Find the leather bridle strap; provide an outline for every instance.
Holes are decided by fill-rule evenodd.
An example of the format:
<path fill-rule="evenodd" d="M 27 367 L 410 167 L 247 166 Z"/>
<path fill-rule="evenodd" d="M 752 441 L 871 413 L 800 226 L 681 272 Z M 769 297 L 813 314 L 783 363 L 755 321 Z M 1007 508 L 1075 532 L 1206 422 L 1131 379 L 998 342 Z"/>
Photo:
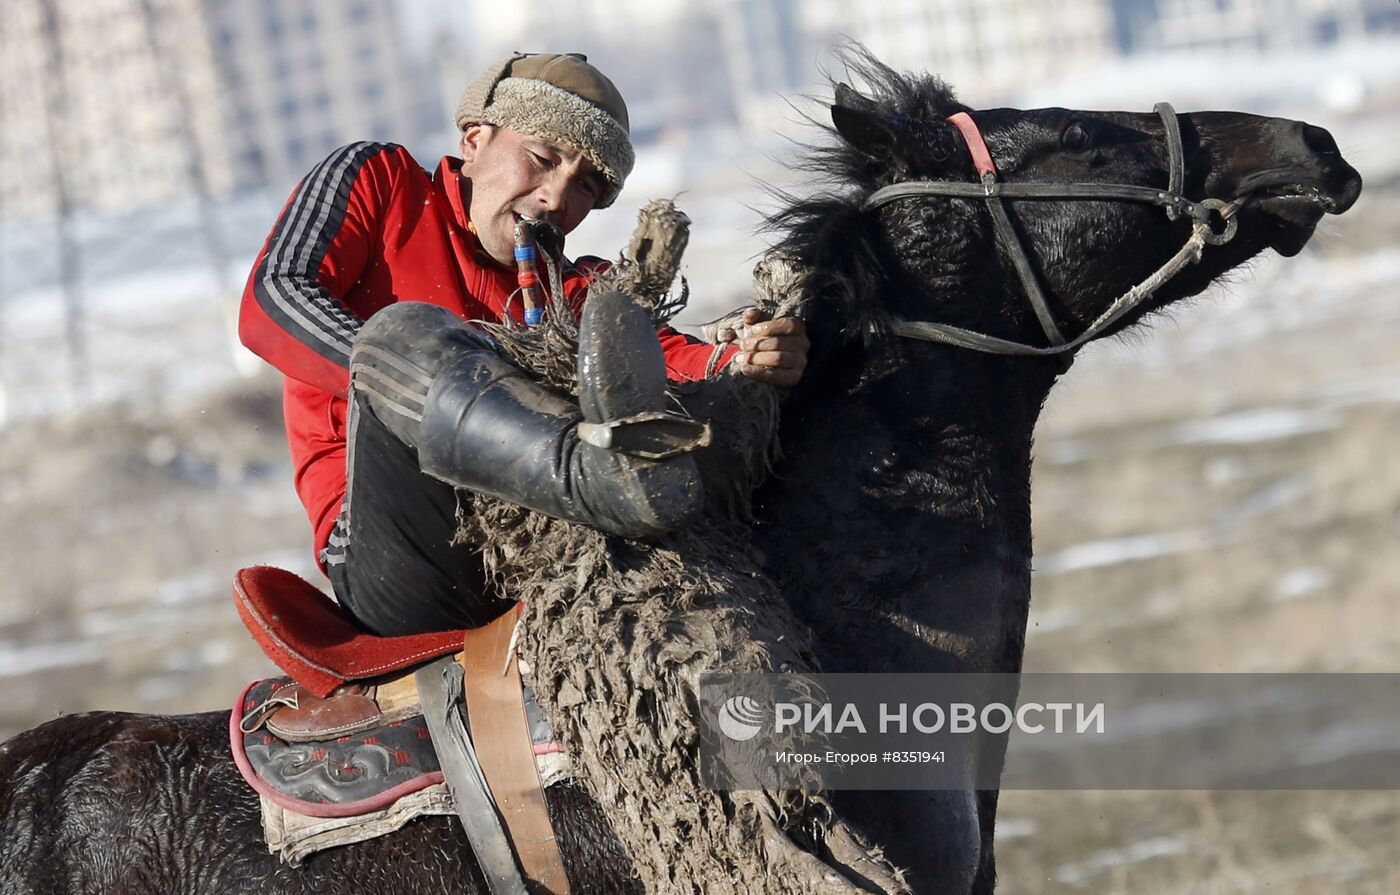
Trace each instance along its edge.
<path fill-rule="evenodd" d="M 1001 183 L 990 152 L 969 113 L 958 113 L 946 119 L 958 128 L 968 145 L 980 178 L 979 183 L 931 181 L 909 181 L 888 185 L 877 190 L 864 201 L 867 209 L 877 207 L 898 199 L 934 195 L 974 198 L 1051 199 L 1124 199 L 1162 206 L 1172 216 L 1184 214 L 1196 220 L 1210 223 L 1215 210 L 1205 203 L 1191 201 L 1181 194 L 1184 177 L 1184 150 L 1177 117 L 1170 103 L 1160 102 L 1153 108 L 1163 122 L 1169 157 L 1169 185 L 1164 189 L 1127 184 L 1070 183 Z"/>
<path fill-rule="evenodd" d="M 870 210 L 901 199 L 929 196 L 980 198 L 987 202 L 997 240 L 1010 258 L 1049 345 L 1045 347 L 1030 346 L 949 325 L 930 322 L 896 320 L 893 329 L 898 335 L 943 343 L 991 353 L 1039 356 L 1063 355 L 1099 335 L 1148 298 L 1169 279 L 1200 258 L 1204 245 L 1228 243 L 1238 228 L 1233 216 L 1242 204 L 1242 199 L 1228 204 L 1215 198 L 1193 203 L 1180 193 L 1184 180 L 1184 150 L 1176 114 L 1170 103 L 1160 102 L 1153 108 L 1163 122 L 1168 152 L 1168 184 L 1165 190 L 1126 184 L 1051 183 L 1011 184 L 1000 182 L 990 151 L 970 114 L 959 112 L 947 119 L 964 137 L 981 182 L 912 181 L 885 186 L 868 196 L 863 207 Z M 1193 219 L 1192 233 L 1181 249 L 1159 269 L 1117 299 L 1076 338 L 1067 341 L 1054 319 L 1030 260 L 1001 202 L 1002 198 L 1031 199 L 1122 199 L 1159 205 L 1172 220 L 1183 214 Z M 1219 234 L 1211 228 L 1215 220 L 1225 225 Z"/>
<path fill-rule="evenodd" d="M 890 328 L 896 335 L 926 341 L 938 342 L 992 354 L 1051 357 L 1065 354 L 1104 334 L 1108 329 L 1149 298 L 1163 285 L 1184 268 L 1199 261 L 1204 246 L 1213 242 L 1209 225 L 1198 222 L 1186 243 L 1155 272 L 1119 297 L 1078 336 L 1068 342 L 1048 347 L 1036 347 L 979 333 L 951 325 L 924 321 L 895 320 Z M 1226 232 L 1232 234 L 1236 223 L 1231 216 L 1238 206 L 1238 202 L 1222 208 L 1221 214 L 1230 227 Z"/>
<path fill-rule="evenodd" d="M 1010 258 L 1025 289 L 1027 297 L 1046 337 L 1052 346 L 1061 346 L 1066 341 L 1056 322 L 1040 287 L 1038 279 L 997 192 L 998 174 L 989 149 L 971 116 L 966 113 L 957 113 L 947 118 L 962 134 L 968 146 L 984 188 L 984 195 L 994 226 L 996 237 Z"/>
<path fill-rule="evenodd" d="M 1184 150 L 1178 121 L 1172 106 L 1166 102 L 1158 102 L 1154 107 L 1154 111 L 1163 121 L 1169 156 L 1169 172 L 1168 195 L 1174 197 L 1180 197 L 1184 182 Z M 1166 205 L 1166 214 L 1169 220 L 1176 220 L 1180 210 L 1176 204 Z"/>

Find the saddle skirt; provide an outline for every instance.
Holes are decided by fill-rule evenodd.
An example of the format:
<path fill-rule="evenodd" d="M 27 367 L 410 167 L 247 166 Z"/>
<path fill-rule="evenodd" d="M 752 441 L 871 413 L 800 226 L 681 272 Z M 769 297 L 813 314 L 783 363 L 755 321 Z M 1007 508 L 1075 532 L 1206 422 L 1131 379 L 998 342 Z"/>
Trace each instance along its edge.
<path fill-rule="evenodd" d="M 287 700 L 300 689 L 289 678 L 279 677 L 254 682 L 246 688 L 230 716 L 230 742 L 235 760 L 246 782 L 263 797 L 286 809 L 311 817 L 348 817 L 381 810 L 402 796 L 444 781 L 432 740 L 411 686 L 374 718 L 348 727 L 335 717 L 320 731 L 303 719 L 296 719 L 298 704 Z M 525 704 L 535 758 L 563 753 L 552 740 L 550 729 L 529 688 L 525 690 Z M 341 699 L 369 701 L 355 690 L 312 702 L 333 703 Z M 399 690 L 404 681 L 412 684 L 412 674 L 393 682 Z M 278 723 L 282 714 L 294 715 L 293 723 Z M 554 770 L 551 763 L 542 772 Z"/>
<path fill-rule="evenodd" d="M 245 689 L 230 715 L 230 746 L 239 772 L 261 799 L 264 831 L 269 849 L 293 865 L 324 848 L 361 841 L 396 830 L 416 816 L 459 813 L 422 713 L 414 669 L 453 653 L 458 664 L 469 665 L 462 651 L 465 631 L 382 638 L 361 630 L 338 605 L 293 573 L 269 567 L 253 567 L 236 573 L 234 595 L 239 614 L 265 653 L 289 676 L 256 681 Z M 480 720 L 487 743 L 518 742 L 527 776 L 541 788 L 571 776 L 568 758 L 556 744 L 531 689 L 515 674 L 515 713 L 525 712 L 516 740 L 499 739 L 501 716 L 487 710 Z M 507 644 L 514 612 L 466 638 L 478 667 L 485 656 L 497 664 L 514 651 Z M 490 780 L 507 786 L 499 797 L 514 805 L 521 771 L 516 763 L 513 777 Z M 475 741 L 468 712 L 457 706 L 464 732 Z"/>
<path fill-rule="evenodd" d="M 346 732 L 330 729 L 318 739 L 312 730 L 292 740 L 274 732 L 263 719 L 276 716 L 266 708 L 283 692 L 296 686 L 288 678 L 273 678 L 250 684 L 230 718 L 230 739 L 235 760 L 247 783 L 265 798 L 282 807 L 308 816 L 329 817 L 352 816 L 382 809 L 400 797 L 444 780 L 422 714 Z"/>
<path fill-rule="evenodd" d="M 416 816 L 453 814 L 456 806 L 446 785 L 428 729 L 416 702 L 412 673 L 373 688 L 351 686 L 327 699 L 307 698 L 303 688 L 286 676 L 255 681 L 245 689 L 230 715 L 230 743 L 234 761 L 245 781 L 261 797 L 264 831 L 270 849 L 294 865 L 318 850 L 364 840 L 396 830 Z M 550 729 L 529 688 L 525 688 L 525 704 L 536 765 L 546 787 L 571 775 L 563 749 L 552 741 Z M 324 706 L 345 699 L 358 711 L 362 702 L 376 703 L 367 694 L 384 694 L 385 704 L 377 715 L 346 726 L 344 710 L 327 711 Z"/>

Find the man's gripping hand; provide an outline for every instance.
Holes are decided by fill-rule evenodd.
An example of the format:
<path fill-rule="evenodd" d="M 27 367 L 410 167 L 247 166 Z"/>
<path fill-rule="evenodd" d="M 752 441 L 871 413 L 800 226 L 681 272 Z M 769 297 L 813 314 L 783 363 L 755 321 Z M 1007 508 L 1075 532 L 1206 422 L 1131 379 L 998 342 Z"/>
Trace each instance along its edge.
<path fill-rule="evenodd" d="M 805 369 L 810 346 L 804 321 L 796 317 L 784 317 L 769 319 L 760 309 L 750 308 L 744 312 L 742 319 L 744 337 L 740 340 L 733 329 L 723 329 L 717 334 L 720 342 L 737 342 L 741 352 L 730 361 L 740 373 L 750 379 L 783 388 L 791 388 L 799 382 Z"/>

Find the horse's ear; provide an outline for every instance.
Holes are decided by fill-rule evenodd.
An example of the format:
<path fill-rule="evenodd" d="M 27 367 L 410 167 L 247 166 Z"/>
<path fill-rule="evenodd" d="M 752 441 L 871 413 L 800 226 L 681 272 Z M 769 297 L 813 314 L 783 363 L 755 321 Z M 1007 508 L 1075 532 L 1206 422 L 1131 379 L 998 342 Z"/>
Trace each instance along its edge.
<path fill-rule="evenodd" d="M 838 82 L 835 87 L 835 104 L 844 108 L 862 111 L 874 111 L 877 107 L 875 101 L 863 95 L 844 82 Z"/>
<path fill-rule="evenodd" d="M 831 107 L 832 120 L 837 131 L 844 140 L 863 153 L 875 159 L 886 160 L 898 154 L 899 138 L 893 126 L 884 116 L 872 111 L 851 108 L 841 103 L 841 97 L 838 90 L 837 104 Z"/>

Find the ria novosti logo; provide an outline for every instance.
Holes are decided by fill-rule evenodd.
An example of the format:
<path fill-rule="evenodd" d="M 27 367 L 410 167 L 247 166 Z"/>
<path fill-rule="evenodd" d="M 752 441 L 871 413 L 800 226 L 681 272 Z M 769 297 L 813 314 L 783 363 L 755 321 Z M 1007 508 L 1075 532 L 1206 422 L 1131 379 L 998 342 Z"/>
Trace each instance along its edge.
<path fill-rule="evenodd" d="M 718 725 L 722 733 L 731 739 L 742 742 L 752 739 L 762 730 L 766 715 L 761 704 L 756 700 L 748 696 L 734 696 L 724 702 L 718 712 Z"/>

